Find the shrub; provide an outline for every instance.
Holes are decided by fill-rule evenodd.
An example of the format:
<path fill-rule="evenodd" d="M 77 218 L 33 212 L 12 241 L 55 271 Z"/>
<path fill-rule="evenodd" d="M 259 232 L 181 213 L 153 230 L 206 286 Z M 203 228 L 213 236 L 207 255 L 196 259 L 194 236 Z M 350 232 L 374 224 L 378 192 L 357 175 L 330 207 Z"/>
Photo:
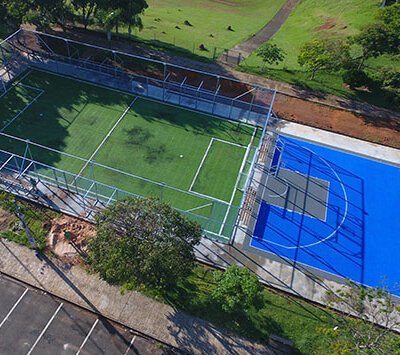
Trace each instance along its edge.
<path fill-rule="evenodd" d="M 351 69 L 345 71 L 342 76 L 343 81 L 351 87 L 349 88 L 355 88 L 363 86 L 368 86 L 371 84 L 371 80 L 368 76 L 363 70 L 357 69 Z"/>

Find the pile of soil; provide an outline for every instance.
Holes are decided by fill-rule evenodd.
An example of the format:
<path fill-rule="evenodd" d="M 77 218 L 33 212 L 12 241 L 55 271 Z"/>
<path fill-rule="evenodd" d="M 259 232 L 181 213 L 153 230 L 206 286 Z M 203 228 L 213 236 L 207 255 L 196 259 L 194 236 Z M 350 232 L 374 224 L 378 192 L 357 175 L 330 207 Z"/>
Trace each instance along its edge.
<path fill-rule="evenodd" d="M 333 18 L 328 18 L 323 25 L 318 27 L 314 29 L 314 32 L 322 31 L 323 30 L 327 30 L 333 28 L 336 24 Z"/>
<path fill-rule="evenodd" d="M 62 217 L 50 221 L 44 222 L 44 228 L 48 227 L 49 222 L 51 225 L 50 229 L 47 235 L 47 240 L 48 248 L 54 252 L 57 256 L 70 262 L 76 261 L 79 257 L 80 254 L 85 254 L 87 247 L 87 239 L 95 236 L 96 230 L 94 226 L 79 219 L 63 215 Z M 69 233 L 69 240 L 66 239 L 64 231 Z"/>

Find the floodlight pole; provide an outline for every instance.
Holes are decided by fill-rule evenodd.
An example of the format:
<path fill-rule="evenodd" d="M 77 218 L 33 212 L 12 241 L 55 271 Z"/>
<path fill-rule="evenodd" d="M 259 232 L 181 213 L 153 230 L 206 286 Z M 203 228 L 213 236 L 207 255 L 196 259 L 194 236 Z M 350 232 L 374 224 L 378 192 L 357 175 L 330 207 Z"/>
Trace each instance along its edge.
<path fill-rule="evenodd" d="M 196 95 L 196 100 L 195 107 L 197 110 L 198 105 L 199 91 L 201 88 L 204 82 L 205 81 L 201 81 L 201 82 L 197 90 Z"/>
<path fill-rule="evenodd" d="M 89 175 L 87 179 L 86 185 L 84 190 L 84 194 L 86 194 L 88 188 L 89 182 L 90 181 L 93 170 L 94 165 L 95 161 L 93 160 L 88 164 L 90 164 L 90 168 Z"/>
<path fill-rule="evenodd" d="M 28 138 L 26 141 L 26 145 L 24 154 L 21 166 L 19 170 L 19 173 L 17 177 L 18 179 L 21 176 L 25 162 L 27 153 L 28 153 L 29 148 L 29 144 L 30 140 Z"/>
<path fill-rule="evenodd" d="M 164 188 L 166 185 L 166 183 L 162 183 L 160 191 L 160 201 L 162 201 L 163 192 Z"/>
<path fill-rule="evenodd" d="M 181 105 L 182 89 L 183 86 L 186 81 L 187 77 L 185 75 L 185 77 L 180 85 L 180 90 L 179 101 L 179 105 Z"/>
<path fill-rule="evenodd" d="M 214 96 L 213 101 L 212 114 L 214 114 L 215 106 L 216 98 L 218 94 L 220 89 L 220 85 L 219 85 L 216 90 Z"/>
<path fill-rule="evenodd" d="M 248 122 L 250 115 L 253 105 L 256 94 L 257 96 L 257 91 L 258 89 L 256 88 L 255 94 L 252 95 L 252 97 L 250 105 L 248 111 L 248 115 L 246 120 L 246 124 Z"/>
<path fill-rule="evenodd" d="M 6 87 L 6 86 L 3 79 L 1 78 L 0 78 L 3 88 L 4 92 L 7 90 Z"/>
<path fill-rule="evenodd" d="M 67 52 L 69 60 L 70 64 L 71 62 L 71 57 L 69 45 L 68 40 L 65 40 L 66 48 L 67 48 Z"/>

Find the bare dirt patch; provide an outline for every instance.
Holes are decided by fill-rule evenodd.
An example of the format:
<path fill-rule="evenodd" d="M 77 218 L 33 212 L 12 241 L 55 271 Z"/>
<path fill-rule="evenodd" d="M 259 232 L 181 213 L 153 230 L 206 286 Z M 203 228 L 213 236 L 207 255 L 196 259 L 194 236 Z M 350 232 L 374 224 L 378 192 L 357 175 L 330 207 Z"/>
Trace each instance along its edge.
<path fill-rule="evenodd" d="M 94 226 L 79 219 L 63 215 L 62 217 L 49 221 L 43 222 L 43 228 L 50 228 L 46 238 L 48 244 L 48 248 L 54 252 L 59 257 L 63 260 L 72 263 L 78 263 L 81 255 L 86 253 L 87 245 L 87 239 L 95 236 L 96 230 Z M 68 232 L 70 236 L 69 240 L 66 239 L 64 232 Z"/>
<path fill-rule="evenodd" d="M 15 215 L 7 211 L 0 208 L 0 232 L 7 230 L 10 226 L 10 223 L 16 219 Z"/>
<path fill-rule="evenodd" d="M 400 122 L 395 120 L 373 118 L 357 115 L 347 111 L 334 109 L 326 106 L 283 95 L 277 95 L 274 105 L 274 110 L 280 118 L 315 127 L 331 131 L 361 139 L 398 148 L 400 148 Z"/>
<path fill-rule="evenodd" d="M 336 26 L 336 22 L 332 18 L 328 18 L 323 25 L 318 27 L 314 29 L 314 32 L 322 31 L 323 30 L 327 30 L 332 28 Z"/>

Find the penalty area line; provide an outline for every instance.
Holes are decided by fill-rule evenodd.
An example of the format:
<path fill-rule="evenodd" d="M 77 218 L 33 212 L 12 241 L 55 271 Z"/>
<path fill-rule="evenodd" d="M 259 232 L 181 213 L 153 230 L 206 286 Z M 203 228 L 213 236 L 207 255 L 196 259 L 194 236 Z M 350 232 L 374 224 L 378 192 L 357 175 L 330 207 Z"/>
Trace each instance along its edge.
<path fill-rule="evenodd" d="M 200 209 L 207 207 L 212 205 L 214 203 L 210 203 L 197 207 L 187 210 L 186 211 L 186 212 L 190 212 Z"/>
<path fill-rule="evenodd" d="M 252 145 L 254 140 L 257 128 L 255 128 L 253 132 L 252 136 L 248 145 L 246 148 L 246 151 L 240 168 L 231 197 L 230 202 L 229 200 L 229 205 L 225 214 L 224 219 L 221 225 L 220 232 L 219 230 L 219 235 L 222 235 L 223 230 L 229 214 L 231 209 L 232 205 L 241 176 L 244 170 L 245 165 Z"/>
<path fill-rule="evenodd" d="M 201 161 L 194 177 L 188 191 L 192 192 L 192 189 L 203 164 L 207 156 L 213 142 L 215 138 L 213 136 L 210 140 L 209 144 L 203 157 Z"/>
<path fill-rule="evenodd" d="M 33 97 L 32 101 L 28 104 L 15 116 L 0 130 L 0 132 L 4 132 L 5 129 L 9 126 L 22 114 L 34 103 L 45 93 L 45 91 L 40 89 L 41 90 L 39 94 L 34 98 Z"/>

